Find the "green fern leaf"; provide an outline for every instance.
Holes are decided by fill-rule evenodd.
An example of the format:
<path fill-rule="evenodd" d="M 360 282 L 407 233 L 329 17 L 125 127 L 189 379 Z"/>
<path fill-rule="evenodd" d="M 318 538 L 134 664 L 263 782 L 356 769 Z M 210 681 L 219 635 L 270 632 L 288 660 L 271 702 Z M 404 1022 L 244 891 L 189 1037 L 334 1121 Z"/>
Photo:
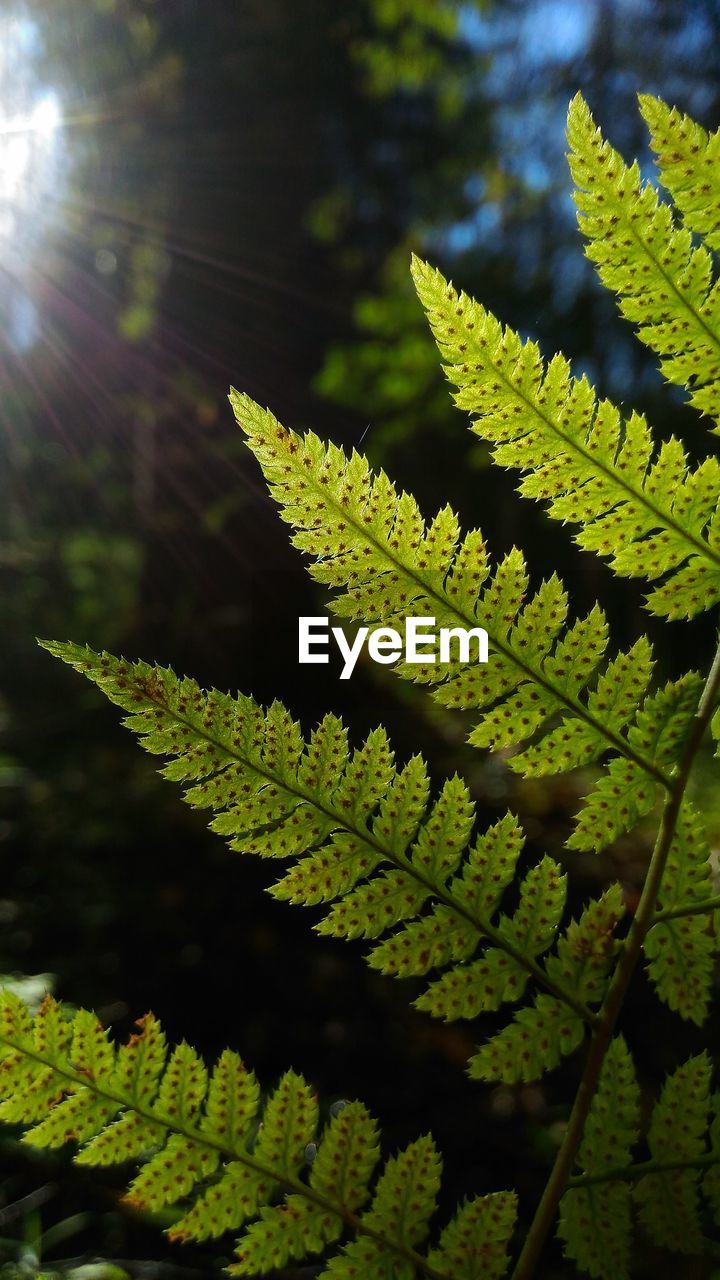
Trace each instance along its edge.
<path fill-rule="evenodd" d="M 469 1073 L 472 1078 L 487 1081 L 499 1081 L 511 1084 L 532 1081 L 558 1066 L 563 1057 L 573 1052 L 582 1043 L 584 1027 L 581 1020 L 556 998 L 540 993 L 531 1005 L 521 1008 L 508 1026 L 481 1046 L 470 1062 Z"/>
<path fill-rule="evenodd" d="M 336 1215 L 320 1207 L 311 1204 L 300 1196 L 288 1196 L 282 1205 L 262 1207 L 259 1218 L 246 1229 L 238 1256 L 238 1261 L 227 1268 L 229 1275 L 252 1276 L 264 1276 L 281 1270 L 290 1262 L 322 1253 L 328 1244 L 336 1242 L 342 1233 L 343 1223 Z"/>
<path fill-rule="evenodd" d="M 712 457 L 692 472 L 685 451 L 675 438 L 663 444 L 657 453 L 645 419 L 634 413 L 625 423 L 618 409 L 606 400 L 600 402 L 586 378 L 572 379 L 568 361 L 558 354 L 545 365 L 536 344 L 522 339 L 471 298 L 455 290 L 440 272 L 414 257 L 413 276 L 459 406 L 473 414 L 473 432 L 493 445 L 493 459 L 500 465 L 521 470 L 520 494 L 545 502 L 549 516 L 580 527 L 575 539 L 582 547 L 608 558 L 616 574 L 659 582 L 647 598 L 650 611 L 666 618 L 690 617 L 720 600 L 720 463 Z M 621 729 L 640 700 L 649 679 L 651 665 L 648 641 L 640 640 L 631 655 L 620 655 L 623 697 L 619 697 L 611 727 Z M 588 736 L 580 733 L 576 750 L 581 764 Z"/>
<path fill-rule="evenodd" d="M 644 946 L 650 975 L 661 998 L 683 1017 L 701 1025 L 707 1018 L 712 991 L 717 943 L 707 915 L 672 915 L 673 911 L 711 897 L 710 852 L 699 816 L 687 802 L 682 811 L 668 857 L 658 900 L 658 911 L 671 913 L 667 920 L 659 920 L 649 931 Z"/>
<path fill-rule="evenodd" d="M 690 1161 L 701 1158 L 705 1153 L 705 1139 L 710 1101 L 710 1061 L 705 1053 L 689 1060 L 668 1077 L 653 1113 L 648 1136 L 648 1143 L 652 1158 L 661 1162 Z M 691 1167 L 660 1173 L 649 1173 L 641 1179 L 635 1190 L 642 1225 L 656 1244 L 672 1250 L 691 1254 L 700 1251 L 702 1236 L 699 1197 L 699 1172 Z"/>
<path fill-rule="evenodd" d="M 473 1019 L 485 1012 L 497 1011 L 504 1003 L 517 1001 L 523 994 L 528 982 L 528 975 L 523 966 L 511 956 L 496 948 L 488 948 L 482 958 L 471 963 L 454 967 L 430 984 L 427 989 L 415 1002 L 415 1008 L 448 1021 Z"/>
<path fill-rule="evenodd" d="M 530 1006 L 521 1008 L 508 1026 L 481 1046 L 470 1062 L 469 1071 L 471 1077 L 489 1081 L 500 1080 L 506 1083 L 528 1082 L 553 1069 L 582 1043 L 584 1028 L 581 1018 L 554 996 L 540 992 Z M 583 1002 L 593 1003 L 602 1001 L 606 985 L 606 979 L 616 948 L 612 932 L 624 913 L 623 895 L 619 885 L 614 885 L 585 909 L 578 921 L 572 922 L 558 942 L 556 951 L 546 959 L 546 973 L 562 988 L 565 983 L 575 991 Z"/>
<path fill-rule="evenodd" d="M 369 1234 L 347 1244 L 330 1262 L 322 1275 L 340 1280 L 352 1280 L 356 1277 L 393 1276 L 412 1278 L 415 1269 L 409 1257 L 404 1264 L 389 1256 L 386 1243 L 376 1235 L 382 1229 L 399 1251 L 413 1251 L 426 1237 L 430 1218 L 435 1210 L 440 1181 L 441 1163 L 433 1141 L 428 1138 L 421 1138 L 396 1157 L 389 1160 L 377 1186 L 370 1209 L 359 1219 Z"/>
<path fill-rule="evenodd" d="M 629 658 L 615 661 L 600 674 L 591 709 L 587 688 L 603 657 L 607 639 L 604 619 L 597 608 L 561 635 L 565 598 L 555 578 L 544 585 L 524 609 L 521 604 L 527 578 L 522 557 L 515 551 L 504 560 L 482 593 L 478 586 L 490 577 L 484 554 L 478 559 L 478 535 L 450 555 L 458 537 L 455 522 L 450 529 L 448 513 L 442 511 L 426 532 L 416 504 L 406 495 L 398 496 L 384 474 L 373 479 L 365 460 L 355 453 L 349 460 L 336 446 L 325 447 L 315 436 L 297 437 L 247 398 L 232 394 L 234 409 L 287 520 L 297 528 L 295 543 L 318 558 L 311 571 L 325 584 L 347 589 L 333 601 L 337 612 L 357 620 L 388 621 L 408 610 L 430 610 L 438 622 L 472 624 L 481 616 L 497 653 L 489 667 L 458 663 L 404 664 L 399 673 L 436 685 L 434 695 L 448 706 L 486 708 L 486 713 L 469 737 L 473 743 L 495 749 L 520 748 L 532 738 L 530 752 L 519 750 L 509 761 L 520 773 L 547 772 L 552 758 L 556 768 L 566 760 L 571 765 L 601 756 L 611 746 L 655 782 L 668 786 L 668 773 L 637 750 L 643 734 L 638 714 L 623 733 L 607 725 L 599 711 L 609 684 L 622 686 L 618 707 L 627 703 Z M 476 588 L 473 616 L 458 613 L 451 585 L 469 574 Z M 536 751 L 537 743 L 550 729 L 552 751 Z M 650 807 L 657 792 L 648 790 Z"/>
<path fill-rule="evenodd" d="M 293 1261 L 304 1262 L 345 1239 L 322 1274 L 359 1280 L 427 1276 L 431 1280 L 474 1280 L 506 1273 L 508 1241 L 514 1227 L 515 1200 L 512 1195 L 489 1196 L 461 1206 L 428 1255 L 421 1253 L 435 1211 L 440 1184 L 441 1162 L 432 1138 L 421 1138 L 387 1161 L 373 1186 L 379 1156 L 377 1127 L 361 1103 L 346 1103 L 319 1133 L 317 1101 L 305 1080 L 290 1070 L 262 1106 L 256 1081 L 236 1055 L 226 1051 L 210 1073 L 193 1049 L 183 1043 L 169 1053 L 156 1019 L 147 1016 L 127 1045 L 115 1048 L 94 1016 L 84 1011 L 73 1014 L 48 997 L 33 1017 L 15 994 L 0 992 L 0 1118 L 30 1127 L 23 1140 L 37 1146 L 58 1148 L 71 1141 L 80 1147 L 76 1160 L 102 1167 L 139 1159 L 143 1166 L 131 1184 L 125 1200 L 141 1211 L 173 1210 L 176 1219 L 167 1234 L 174 1240 L 202 1240 L 240 1232 L 231 1275 L 264 1275 Z M 131 1135 L 133 1124 L 149 1141 L 143 1146 L 116 1140 L 119 1128 Z"/>
<path fill-rule="evenodd" d="M 469 851 L 461 873 L 453 883 L 453 897 L 463 908 L 463 912 L 456 912 L 444 903 L 437 904 L 427 915 L 406 924 L 374 947 L 369 954 L 369 963 L 382 972 L 400 977 L 421 976 L 433 969 L 442 968 L 450 962 L 469 958 L 476 950 L 476 931 L 472 922 L 474 916 L 490 920 L 499 907 L 504 891 L 514 879 L 516 865 L 523 848 L 523 834 L 515 818 L 509 813 L 476 839 Z"/>
<path fill-rule="evenodd" d="M 559 865 L 546 856 L 539 864 L 530 870 L 522 882 L 520 888 L 520 901 L 513 915 L 500 921 L 499 930 L 517 949 L 528 955 L 536 957 L 544 953 L 552 944 L 564 909 L 566 893 L 566 877 L 561 874 Z"/>
<path fill-rule="evenodd" d="M 455 966 L 429 985 L 425 993 L 415 1001 L 417 1008 L 448 1020 L 472 1019 L 481 1013 L 496 1010 L 505 1002 L 520 999 L 530 975 L 517 958 L 517 954 L 536 959 L 551 947 L 565 905 L 566 880 L 553 860 L 546 857 L 528 873 L 521 885 L 519 905 L 511 917 L 502 917 L 497 926 L 499 934 L 512 945 L 514 955 L 497 948 L 487 948 L 481 960 Z M 486 852 L 488 844 L 497 846 L 500 824 L 485 835 L 479 883 L 483 884 L 487 874 L 496 863 Z M 400 948 L 408 934 L 407 930 L 395 934 L 371 960 L 380 968 L 389 948 Z M 428 945 L 422 929 L 436 924 L 437 918 L 425 917 L 408 940 L 417 954 L 416 947 Z M 473 878 L 481 861 L 477 857 L 470 860 L 463 882 L 477 884 Z M 429 957 L 420 955 L 414 968 L 422 970 Z M 510 826 L 513 820 L 508 816 L 505 825 Z"/>
<path fill-rule="evenodd" d="M 570 104 L 568 119 L 571 173 L 575 182 L 579 224 L 588 241 L 587 254 L 593 260 L 603 283 L 618 294 L 620 311 L 638 327 L 638 337 L 660 357 L 662 371 L 669 381 L 691 389 L 690 402 L 702 412 L 717 416 L 720 403 L 720 312 L 711 256 L 704 247 L 693 247 L 690 229 L 674 227 L 671 209 L 660 203 L 656 190 L 648 183 L 642 184 L 638 163 L 629 168 L 603 138 L 580 94 Z"/>
<path fill-rule="evenodd" d="M 569 848 L 585 852 L 599 852 L 623 834 L 629 831 L 652 810 L 659 796 L 659 789 L 632 760 L 614 759 L 586 798 L 575 828 L 568 841 Z M 694 673 L 689 673 L 678 681 L 672 682 L 646 700 L 628 734 L 628 738 L 640 753 L 652 760 L 659 771 L 672 767 L 685 740 L 696 709 L 702 686 L 702 679 Z"/>
<path fill-rule="evenodd" d="M 632 1233 L 632 1202 L 629 1186 L 621 1181 L 608 1181 L 570 1188 L 561 1201 L 558 1234 L 565 1244 L 565 1252 L 582 1271 L 599 1280 L 625 1280 L 628 1271 Z M 603 1065 L 599 1085 L 590 1110 L 577 1160 L 578 1169 L 587 1175 L 598 1175 L 630 1163 L 632 1150 L 639 1137 L 640 1096 L 631 1057 L 621 1037 L 612 1041 Z"/>
<path fill-rule="evenodd" d="M 639 102 L 641 111 L 650 131 L 652 147 L 658 162 L 660 181 L 670 194 L 688 229 L 700 235 L 712 250 L 720 251 L 720 184 L 718 180 L 718 165 L 720 161 L 720 129 L 710 134 L 688 116 L 651 95 L 639 94 Z"/>
<path fill-rule="evenodd" d="M 142 1118 L 141 1114 L 150 1098 L 154 1097 L 165 1065 L 167 1050 L 166 1038 L 154 1016 L 148 1015 L 138 1023 L 138 1032 L 113 1055 L 103 1030 L 95 1017 L 82 1011 L 75 1017 L 74 1030 L 73 1061 L 87 1065 L 93 1080 L 104 1083 L 111 1069 L 123 1095 L 132 1098 L 140 1111 L 124 1115 L 108 1127 L 99 1127 L 97 1134 L 84 1144 L 76 1159 L 79 1164 L 98 1165 L 136 1159 L 160 1142 L 165 1134 L 162 1126 Z M 104 1044 L 104 1053 L 110 1055 L 102 1074 L 97 1072 L 97 1042 Z M 34 1140 L 31 1133 L 25 1141 Z"/>
<path fill-rule="evenodd" d="M 494 652 L 489 664 L 432 662 L 398 665 L 400 675 L 432 685 L 434 696 L 448 707 L 486 712 L 469 737 L 474 744 L 495 749 L 517 748 L 562 723 L 573 733 L 579 723 L 583 735 L 582 760 L 596 759 L 610 749 L 634 760 L 661 784 L 667 781 L 651 761 L 639 758 L 625 736 L 588 708 L 586 689 L 603 660 L 607 642 L 606 622 L 599 608 L 563 632 L 567 599 L 555 576 L 524 606 L 527 577 L 523 556 L 514 549 L 491 576 L 481 535 L 472 532 L 459 546 L 457 525 L 450 512 L 442 511 L 426 529 L 414 498 L 398 494 L 383 472 L 374 478 L 365 459 L 354 453 L 349 459 L 335 445 L 325 446 L 315 435 L 297 436 L 247 397 L 233 391 L 231 400 L 237 418 L 262 466 L 283 518 L 295 527 L 294 544 L 314 558 L 310 571 L 316 579 L 334 589 L 333 610 L 348 619 L 383 625 L 411 614 L 435 618 L 437 626 L 472 628 L 481 622 Z M 531 773 L 537 758 L 519 753 L 509 762 L 522 773 Z"/>
<path fill-rule="evenodd" d="M 180 1242 L 214 1239 L 229 1231 L 236 1231 L 261 1212 L 267 1198 L 275 1193 L 278 1184 L 264 1172 L 245 1166 L 236 1159 L 225 1166 L 218 1179 L 212 1182 L 206 1190 L 201 1190 L 194 1200 L 190 1209 L 184 1212 L 167 1233 L 170 1240 Z"/>
<path fill-rule="evenodd" d="M 578 919 L 571 921 L 566 931 L 558 940 L 556 951 L 547 959 L 547 972 L 559 983 L 566 981 L 584 993 L 584 998 L 593 1003 L 600 1003 L 605 991 L 605 974 L 615 956 L 618 944 L 614 936 L 614 930 L 625 914 L 625 905 L 622 887 L 614 883 L 597 899 L 590 902 Z"/>
<path fill-rule="evenodd" d="M 343 1216 L 327 1211 L 328 1201 L 336 1206 L 345 1218 L 362 1207 L 369 1195 L 369 1187 L 379 1156 L 377 1125 L 360 1103 L 346 1103 L 327 1126 L 312 1163 L 308 1183 L 312 1193 L 317 1193 L 324 1203 L 317 1205 L 291 1193 L 280 1205 L 262 1207 L 258 1220 L 245 1231 L 239 1263 L 229 1269 L 233 1274 L 254 1275 L 283 1266 L 288 1262 L 322 1251 L 327 1244 L 340 1238 L 344 1228 Z M 257 1179 L 250 1181 L 247 1170 L 232 1168 L 225 1173 L 226 1186 L 222 1181 L 209 1189 L 191 1212 L 170 1230 L 172 1239 L 194 1238 L 198 1223 L 209 1213 L 217 1215 L 219 1203 L 236 1204 L 241 1184 L 246 1198 L 258 1185 Z M 247 1216 L 257 1209 L 257 1198 L 247 1203 Z M 261 1152 L 263 1162 L 267 1162 L 267 1152 Z"/>
<path fill-rule="evenodd" d="M 363 1207 L 369 1195 L 369 1186 L 379 1158 L 379 1138 L 376 1124 L 362 1104 L 352 1102 L 342 1105 L 326 1128 L 322 1144 L 314 1156 L 310 1176 L 310 1186 L 321 1195 L 334 1197 L 335 1202 L 349 1213 L 355 1213 Z"/>
<path fill-rule="evenodd" d="M 564 988 L 538 960 L 552 945 L 565 902 L 565 877 L 548 857 L 526 874 L 514 913 L 499 914 L 504 889 L 511 882 L 524 839 L 516 820 L 509 814 L 469 845 L 476 811 L 464 782 L 450 778 L 431 804 L 425 765 L 417 758 L 397 771 L 385 732 L 377 729 L 351 756 L 340 722 L 329 716 L 306 743 L 285 709 L 276 702 L 266 714 L 250 699 L 203 692 L 194 682 L 143 663 L 130 664 L 77 646 L 52 643 L 46 647 L 98 684 L 110 699 L 129 712 L 125 722 L 151 752 L 173 757 L 161 772 L 190 783 L 184 797 L 193 805 L 214 810 L 212 829 L 230 838 L 231 848 L 290 863 L 271 891 L 275 897 L 327 909 L 315 928 L 326 936 L 375 939 L 369 963 L 389 975 L 421 977 L 433 970 L 448 970 L 417 1000 L 420 1007 L 440 1018 L 470 1017 L 521 997 L 528 980 L 560 1001 L 583 1023 L 592 1021 L 592 1013 L 577 996 L 574 971 Z M 331 758 L 331 770 L 317 763 Z"/>
<path fill-rule="evenodd" d="M 514 1193 L 500 1192 L 473 1200 L 462 1206 L 442 1234 L 437 1248 L 429 1252 L 428 1263 L 440 1273 L 448 1272 L 456 1280 L 501 1280 L 508 1267 L 507 1245 L 513 1230 L 517 1209 L 517 1201 Z"/>
<path fill-rule="evenodd" d="M 209 1084 L 201 1126 L 211 1132 L 222 1134 L 227 1141 L 237 1129 L 247 1131 L 259 1109 L 260 1092 L 259 1085 L 253 1073 L 247 1069 L 241 1058 L 227 1049 L 220 1055 Z"/>

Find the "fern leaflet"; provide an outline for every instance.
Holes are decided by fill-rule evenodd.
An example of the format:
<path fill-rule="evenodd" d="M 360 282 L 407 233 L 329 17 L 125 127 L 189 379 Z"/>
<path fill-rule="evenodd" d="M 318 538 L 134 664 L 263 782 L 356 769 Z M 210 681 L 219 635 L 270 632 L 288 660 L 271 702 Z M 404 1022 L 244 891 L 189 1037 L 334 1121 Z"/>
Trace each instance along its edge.
<path fill-rule="evenodd" d="M 649 973 L 661 998 L 683 1017 L 701 1025 L 708 1015 L 714 976 L 717 940 L 711 915 L 693 914 L 688 909 L 709 899 L 711 894 L 710 852 L 699 816 L 687 801 L 683 808 L 669 854 L 658 899 L 658 919 L 648 933 L 644 946 Z"/>
<path fill-rule="evenodd" d="M 584 1029 L 582 1022 L 575 1011 L 565 1006 L 556 996 L 541 991 L 529 1005 L 520 1009 L 508 1026 L 481 1046 L 470 1062 L 470 1075 L 478 1080 L 516 1082 L 536 1079 L 559 1064 L 562 1058 L 575 1050 L 582 1041 Z M 586 1003 L 600 1004 L 606 991 L 606 980 L 616 949 L 613 932 L 624 911 L 621 887 L 615 884 L 585 909 L 578 921 L 571 923 L 565 935 L 559 938 L 556 951 L 547 958 L 546 971 L 563 991 L 566 984 Z"/>
<path fill-rule="evenodd" d="M 635 761 L 616 758 L 612 760 L 586 799 L 567 847 L 586 852 L 596 851 L 605 847 L 625 832 L 630 830 L 653 809 L 657 793 Z M 699 698 L 702 682 L 695 673 L 690 673 L 648 698 L 642 706 L 628 735 L 640 752 L 651 753 L 659 765 L 669 768 L 677 759 Z"/>

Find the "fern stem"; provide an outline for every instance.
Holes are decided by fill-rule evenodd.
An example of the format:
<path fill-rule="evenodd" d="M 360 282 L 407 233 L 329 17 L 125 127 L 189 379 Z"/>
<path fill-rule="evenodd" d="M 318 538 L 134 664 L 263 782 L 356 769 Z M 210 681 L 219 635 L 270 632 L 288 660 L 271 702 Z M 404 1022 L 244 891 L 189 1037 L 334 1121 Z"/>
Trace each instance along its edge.
<path fill-rule="evenodd" d="M 673 919 L 710 913 L 720 908 L 720 894 L 691 903 L 687 903 L 656 912 L 654 918 L 654 924 Z"/>
<path fill-rule="evenodd" d="M 588 1114 L 596 1092 L 603 1064 L 624 999 L 639 958 L 645 938 L 654 921 L 655 907 L 693 762 L 712 715 L 720 687 L 720 636 L 713 660 L 670 792 L 665 801 L 656 841 L 639 903 L 600 1011 L 599 1023 L 592 1037 L 580 1083 L 562 1143 L 512 1276 L 512 1280 L 531 1280 L 538 1260 L 552 1226 L 581 1142 Z"/>
<path fill-rule="evenodd" d="M 80 1073 L 59 1065 L 54 1059 L 42 1055 L 22 1042 L 17 1043 L 8 1037 L 0 1035 L 0 1044 L 48 1068 L 67 1081 L 76 1090 L 81 1089 L 92 1092 L 97 1098 L 109 1101 L 125 1111 L 129 1111 L 151 1124 L 158 1125 L 200 1146 L 218 1153 L 223 1160 L 239 1163 L 271 1182 L 279 1184 L 285 1191 L 297 1194 L 327 1212 L 342 1219 L 355 1233 L 369 1237 L 402 1257 L 414 1267 L 416 1271 L 431 1280 L 453 1280 L 445 1272 L 441 1272 L 410 1247 L 389 1238 L 363 1222 L 360 1216 L 323 1196 L 300 1179 L 284 1171 L 266 1166 L 244 1148 L 218 1142 L 193 1125 L 141 1104 L 135 1098 L 131 1100 L 108 1087 L 101 1087 L 96 1079 L 86 1073 Z"/>
<path fill-rule="evenodd" d="M 612 1181 L 621 1181 L 634 1182 L 647 1175 L 660 1174 L 686 1169 L 705 1170 L 713 1168 L 720 1164 L 720 1151 L 690 1159 L 669 1161 L 651 1160 L 614 1168 L 592 1175 L 583 1174 L 569 1178 L 567 1184 L 568 1188 L 580 1188 Z"/>

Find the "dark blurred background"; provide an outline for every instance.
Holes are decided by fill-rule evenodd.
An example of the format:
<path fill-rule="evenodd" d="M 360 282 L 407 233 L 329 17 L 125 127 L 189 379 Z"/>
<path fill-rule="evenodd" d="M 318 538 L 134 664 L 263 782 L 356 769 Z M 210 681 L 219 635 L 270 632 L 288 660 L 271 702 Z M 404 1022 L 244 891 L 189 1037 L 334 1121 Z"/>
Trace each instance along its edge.
<path fill-rule="evenodd" d="M 514 543 L 527 547 L 535 581 L 556 568 L 572 579 L 578 613 L 602 594 L 622 646 L 649 627 L 668 675 L 706 658 L 709 629 L 651 625 L 636 586 L 615 581 L 535 508 L 521 503 L 451 404 L 408 274 L 410 250 L 424 254 L 550 354 L 560 347 L 609 394 L 648 413 L 660 436 L 682 430 L 694 455 L 708 450 L 708 431 L 659 380 L 653 362 L 601 292 L 581 251 L 564 160 L 567 101 L 581 87 L 616 146 L 651 168 L 634 94 L 655 91 L 714 128 L 720 111 L 720 3 L 699 0 L 175 0 L 8 0 L 0 5 L 0 811 L 0 963 L 5 974 L 50 975 L 61 998 L 93 1007 L 122 1034 L 147 1007 L 210 1056 L 230 1042 L 270 1084 L 288 1064 L 310 1076 L 325 1101 L 361 1095 L 380 1115 L 390 1147 L 432 1127 L 448 1159 L 447 1199 L 518 1184 L 526 1216 L 540 1192 L 578 1065 L 572 1062 L 541 1086 L 490 1091 L 468 1084 L 462 1067 L 483 1027 L 436 1024 L 410 1009 L 413 987 L 370 975 L 359 948 L 312 938 L 310 917 L 262 894 L 272 870 L 231 855 L 156 772 L 99 697 L 35 646 L 35 635 L 68 638 L 167 663 L 207 684 L 283 699 L 309 728 L 328 709 L 347 715 L 357 737 L 382 719 L 403 757 L 421 746 L 437 777 L 461 769 L 488 823 L 510 804 L 526 823 L 532 849 L 560 854 L 584 777 L 527 785 L 463 746 L 463 725 L 368 667 L 341 685 L 334 670 L 296 666 L 296 616 L 323 607 L 267 498 L 226 403 L 230 383 L 269 405 L 289 424 L 361 446 L 431 511 L 450 500 L 500 553 Z M 20 1156 L 9 1136 L 0 1150 L 0 1236 L 41 1238 L 48 1265 L 75 1255 L 162 1260 L 159 1275 L 214 1274 L 229 1249 L 174 1251 L 142 1223 L 117 1212 L 112 1185 Z M 648 1087 L 695 1044 L 695 1032 L 660 1012 L 640 980 L 632 997 L 627 1029 Z M 571 860 L 573 903 L 614 875 L 638 884 L 648 849 L 643 832 L 605 858 Z M 641 1244 L 637 1275 L 707 1276 L 713 1268 L 658 1256 Z M 551 1248 L 543 1276 L 573 1274 Z M 39 1186 L 41 1199 L 15 1211 L 11 1206 Z M 8 1276 L 16 1245 L 0 1239 Z M 711 787 L 702 798 L 717 830 Z"/>

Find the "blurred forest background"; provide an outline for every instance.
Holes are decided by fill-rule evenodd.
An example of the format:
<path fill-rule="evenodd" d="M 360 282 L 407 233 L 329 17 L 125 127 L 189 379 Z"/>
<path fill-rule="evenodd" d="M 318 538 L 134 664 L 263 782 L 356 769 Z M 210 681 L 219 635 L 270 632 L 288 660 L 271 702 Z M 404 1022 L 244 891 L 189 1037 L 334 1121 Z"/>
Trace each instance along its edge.
<path fill-rule="evenodd" d="M 468 777 L 487 822 L 509 804 L 520 813 L 534 844 L 559 856 L 583 779 L 524 785 L 464 747 L 462 726 L 367 666 L 342 685 L 335 670 L 296 667 L 296 616 L 323 608 L 264 493 L 225 400 L 230 383 L 270 406 L 289 424 L 362 446 L 431 511 L 450 500 L 499 553 L 516 543 L 527 549 L 536 581 L 556 568 L 573 579 L 578 613 L 604 591 L 620 645 L 649 627 L 669 673 L 705 659 L 708 628 L 651 627 L 634 585 L 615 581 L 514 493 L 452 406 L 407 273 L 411 249 L 429 257 L 509 323 L 540 340 L 547 355 L 560 347 L 609 394 L 647 412 L 660 435 L 683 430 L 692 450 L 707 449 L 707 432 L 668 389 L 593 277 L 575 226 L 564 153 L 566 104 L 579 87 L 617 147 L 651 167 L 634 94 L 655 91 L 713 128 L 720 121 L 720 2 L 709 0 L 95 0 L 2 0 L 0 12 L 0 968 L 5 975 L 49 975 L 60 997 L 93 1007 L 122 1034 L 147 1007 L 207 1054 L 238 1047 L 268 1084 L 289 1064 L 312 1078 L 324 1100 L 360 1095 L 379 1113 L 390 1145 L 432 1128 L 448 1158 L 448 1198 L 518 1184 L 526 1209 L 539 1194 L 576 1070 L 572 1062 L 541 1087 L 487 1091 L 466 1082 L 462 1067 L 479 1028 L 439 1025 L 410 1010 L 411 987 L 371 975 L 358 948 L 311 937 L 309 917 L 261 894 L 269 870 L 231 855 L 158 775 L 98 696 L 35 647 L 35 635 L 67 638 L 166 663 L 211 685 L 283 698 L 308 727 L 327 709 L 347 715 L 358 736 L 382 719 L 403 756 L 422 747 L 438 777 L 457 768 Z M 214 1275 L 228 1249 L 181 1251 L 117 1209 L 114 1192 L 54 1161 L 27 1160 L 7 1134 L 0 1145 L 0 1257 L 6 1275 L 33 1275 L 33 1256 L 125 1258 L 130 1275 Z M 693 1031 L 660 1013 L 639 982 L 632 997 L 630 1036 L 649 1085 L 695 1043 Z M 574 897 L 613 875 L 638 884 L 648 850 L 638 838 L 603 859 L 572 859 Z M 639 1275 L 706 1276 L 646 1251 Z M 547 1277 L 572 1275 L 557 1251 L 547 1262 Z"/>

